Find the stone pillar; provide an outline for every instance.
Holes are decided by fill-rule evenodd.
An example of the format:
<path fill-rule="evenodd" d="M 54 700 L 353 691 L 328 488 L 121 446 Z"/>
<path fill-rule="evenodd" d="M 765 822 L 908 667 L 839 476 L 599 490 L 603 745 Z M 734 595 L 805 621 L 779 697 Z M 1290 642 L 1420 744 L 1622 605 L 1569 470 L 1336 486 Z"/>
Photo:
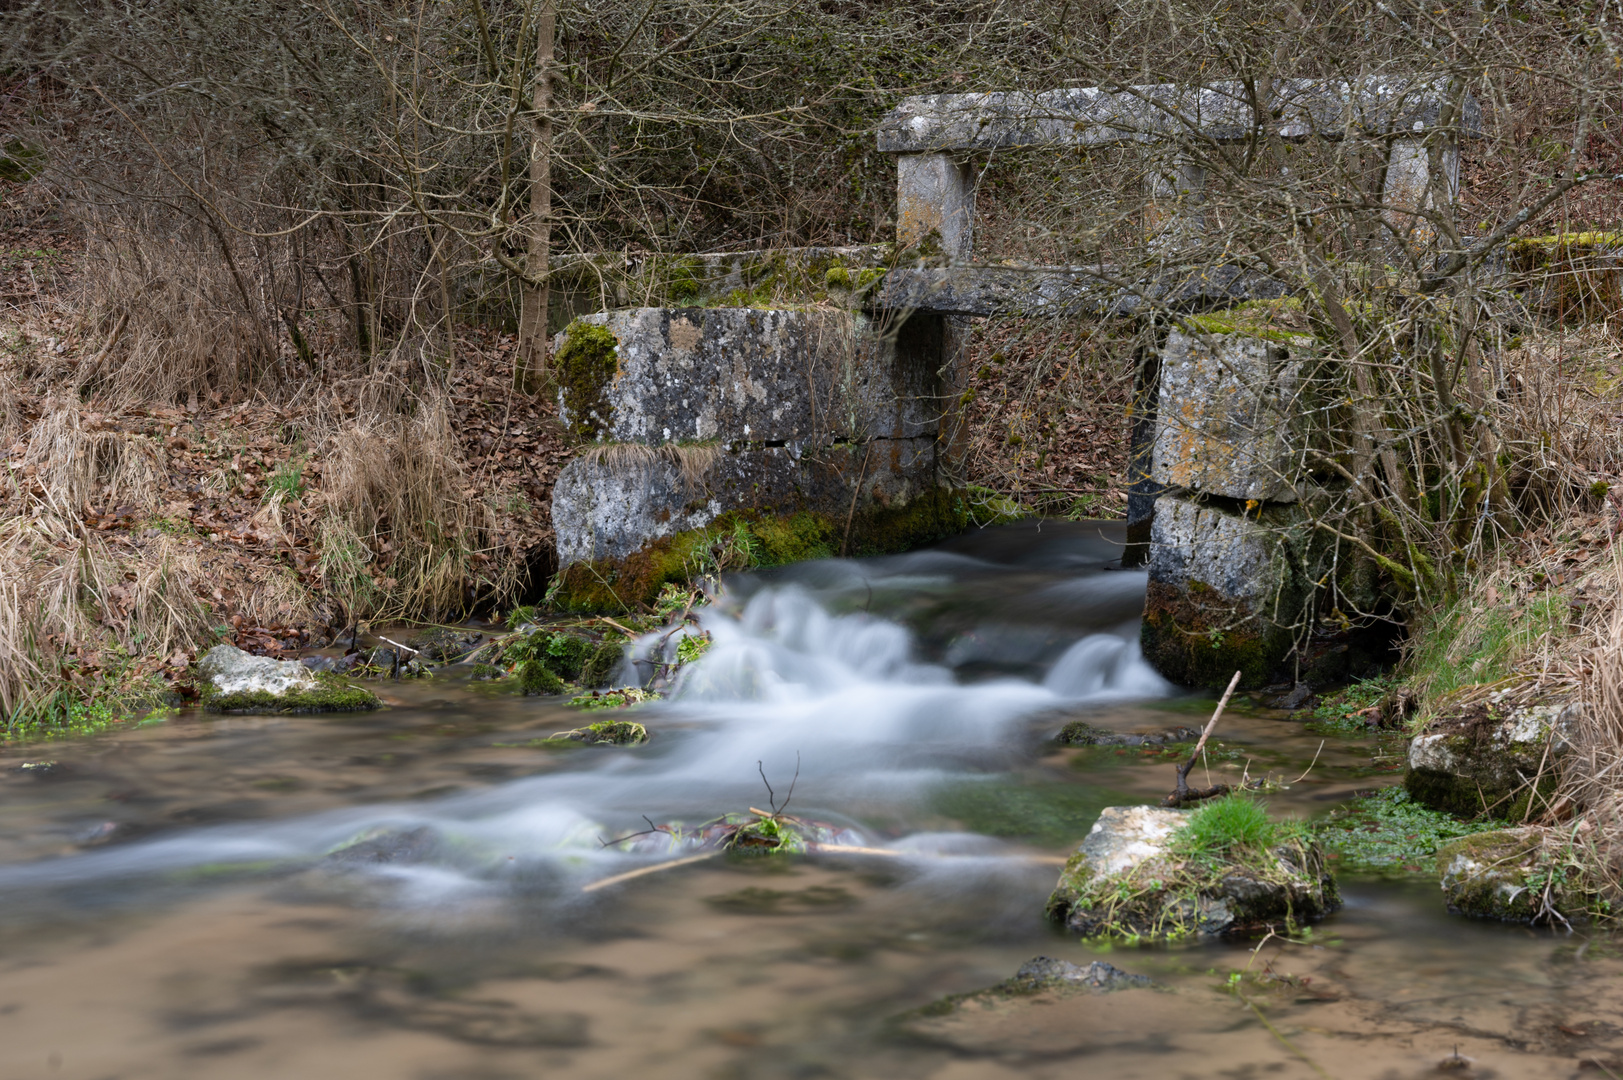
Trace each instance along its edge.
<path fill-rule="evenodd" d="M 1279 333 L 1275 341 L 1213 326 L 1199 337 L 1174 329 L 1161 351 L 1153 461 L 1148 479 L 1161 487 L 1151 520 L 1148 594 L 1141 636 L 1145 656 L 1165 677 L 1187 685 L 1222 687 L 1237 668 L 1244 673 L 1242 686 L 1256 687 L 1278 676 L 1297 639 L 1311 587 L 1317 537 L 1299 502 L 1306 434 L 1299 419 L 1304 358 L 1312 352 L 1312 338 Z M 1203 319 L 1215 324 L 1225 317 L 1219 312 Z"/>
<path fill-rule="evenodd" d="M 1204 230 L 1204 217 L 1200 207 L 1204 197 L 1205 169 L 1179 154 L 1171 162 L 1153 169 L 1147 179 L 1149 199 L 1146 210 L 1146 231 L 1152 250 L 1159 251 L 1176 250 L 1197 241 Z"/>
<path fill-rule="evenodd" d="M 927 246 L 932 233 L 939 237 L 940 253 L 953 262 L 968 262 L 972 251 L 972 224 L 974 204 L 974 179 L 972 170 L 945 153 L 897 154 L 898 179 L 897 240 L 902 247 Z"/>
<path fill-rule="evenodd" d="M 1435 230 L 1429 223 L 1412 216 L 1415 210 L 1434 209 L 1428 148 L 1423 137 L 1397 139 L 1392 142 L 1386 170 L 1382 196 L 1386 219 L 1391 226 L 1420 243 L 1427 243 L 1435 237 Z M 1440 152 L 1441 163 L 1444 173 L 1443 188 L 1451 204 L 1457 198 L 1459 186 L 1459 157 L 1457 145 L 1450 143 Z"/>

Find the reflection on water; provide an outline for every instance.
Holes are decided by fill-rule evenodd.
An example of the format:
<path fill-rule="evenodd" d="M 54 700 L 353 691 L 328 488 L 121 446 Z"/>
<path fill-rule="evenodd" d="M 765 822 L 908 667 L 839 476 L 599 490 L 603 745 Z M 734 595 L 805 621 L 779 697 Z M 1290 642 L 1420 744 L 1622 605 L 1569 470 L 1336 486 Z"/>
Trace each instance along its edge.
<path fill-rule="evenodd" d="M 1140 659 L 1135 640 L 1144 576 L 1110 568 L 1122 537 L 1108 525 L 1051 523 L 980 532 L 935 551 L 885 559 L 814 563 L 739 580 L 702 619 L 716 642 L 665 703 L 640 714 L 655 737 L 646 747 L 558 751 L 534 743 L 577 719 L 550 701 L 490 697 L 452 679 L 387 687 L 393 709 L 369 717 L 199 718 L 0 758 L 0 1076 L 935 1076 L 1200 1076 L 1426 1076 L 1458 1042 L 1475 1075 L 1571 1075 L 1582 1055 L 1612 1067 L 1606 1040 L 1623 1029 L 1603 948 L 1448 918 L 1432 885 L 1349 884 L 1349 908 L 1301 943 L 1115 951 L 1112 962 L 1159 978 L 1164 991 L 1030 1004 L 899 1032 L 884 1019 L 938 997 L 995 983 L 1038 952 L 1087 962 L 1088 947 L 1052 932 L 1039 915 L 1056 866 L 1104 805 L 1157 798 L 1170 787 L 1171 765 L 1137 748 L 1055 749 L 1047 739 L 1068 719 L 1146 733 L 1186 724 L 1211 703 L 1177 697 Z M 600 843 L 659 821 L 698 822 L 765 802 L 763 772 L 781 801 L 796 773 L 792 812 L 843 826 L 847 842 L 892 853 L 713 859 L 588 893 L 582 885 L 682 854 L 631 854 Z M 1393 774 L 1359 741 L 1321 742 L 1290 720 L 1235 712 L 1210 768 L 1295 777 L 1318 752 L 1312 773 L 1274 800 L 1278 811 L 1307 815 Z M 1241 994 L 1226 991 L 1223 976 L 1251 962 Z M 18 772 L 18 763 L 49 757 L 55 767 Z"/>

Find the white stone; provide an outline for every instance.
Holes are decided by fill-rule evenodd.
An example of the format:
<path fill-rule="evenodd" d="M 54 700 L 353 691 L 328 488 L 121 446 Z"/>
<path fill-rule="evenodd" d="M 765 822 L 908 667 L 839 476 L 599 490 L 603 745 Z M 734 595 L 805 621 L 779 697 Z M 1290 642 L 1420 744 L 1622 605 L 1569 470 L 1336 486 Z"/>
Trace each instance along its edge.
<path fill-rule="evenodd" d="M 1122 873 L 1165 853 L 1171 836 L 1187 819 L 1188 811 L 1142 806 L 1106 807 L 1079 848 L 1094 874 L 1112 875 Z"/>
<path fill-rule="evenodd" d="M 251 655 L 229 644 L 221 644 L 212 649 L 196 663 L 197 673 L 212 683 L 219 694 L 257 693 L 261 692 L 281 696 L 293 691 L 310 691 L 318 689 L 320 685 L 312 672 L 301 663 Z"/>

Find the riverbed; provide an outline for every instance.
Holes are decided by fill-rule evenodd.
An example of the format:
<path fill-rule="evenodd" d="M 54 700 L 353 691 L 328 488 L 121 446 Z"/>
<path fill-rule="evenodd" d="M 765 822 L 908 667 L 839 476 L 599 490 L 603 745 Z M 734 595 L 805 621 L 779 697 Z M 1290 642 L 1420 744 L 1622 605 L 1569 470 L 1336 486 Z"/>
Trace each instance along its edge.
<path fill-rule="evenodd" d="M 454 673 L 376 685 L 387 709 L 344 716 L 217 717 L 189 711 L 88 740 L 0 748 L 0 1078 L 114 1078 L 903 1077 L 1600 1077 L 1623 1074 L 1623 953 L 1607 940 L 1450 917 L 1433 876 L 1341 877 L 1345 908 L 1298 938 L 1153 946 L 1081 942 L 1046 923 L 1041 910 L 1058 868 L 1104 806 L 1155 801 L 1172 787 L 1173 760 L 1156 746 L 1061 748 L 1052 738 L 1067 721 L 1150 735 L 1204 722 L 1215 703 L 1164 684 L 1136 653 L 1144 574 L 1119 568 L 1120 526 L 1048 521 L 985 531 L 906 557 L 807 564 L 733 579 L 703 619 L 715 642 L 667 701 L 635 710 L 652 735 L 646 746 L 560 748 L 543 740 L 582 719 L 558 700 L 497 694 Z M 1298 717 L 1241 702 L 1224 715 L 1200 779 L 1271 778 L 1273 813 L 1309 819 L 1402 775 L 1391 743 L 1312 730 Z M 786 812 L 836 827 L 847 850 L 791 856 L 721 856 L 677 866 L 681 845 L 612 843 L 634 832 L 787 802 Z M 1153 989 L 1001 1001 L 930 1016 L 923 1006 L 997 983 L 1039 954 L 1084 964 L 1098 958 L 1156 980 Z M 643 868 L 650 872 L 601 889 L 593 884 Z"/>

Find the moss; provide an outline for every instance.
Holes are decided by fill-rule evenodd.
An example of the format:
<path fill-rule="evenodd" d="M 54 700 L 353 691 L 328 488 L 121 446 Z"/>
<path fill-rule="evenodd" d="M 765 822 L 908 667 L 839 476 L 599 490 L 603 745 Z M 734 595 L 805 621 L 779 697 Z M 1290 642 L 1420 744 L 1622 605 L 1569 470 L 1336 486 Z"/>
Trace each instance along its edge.
<path fill-rule="evenodd" d="M 566 567 L 555 580 L 553 603 L 562 611 L 581 613 L 620 613 L 653 606 L 666 584 L 685 585 L 697 576 L 719 570 L 774 566 L 838 555 L 845 536 L 845 524 L 831 515 L 809 511 L 786 514 L 752 510 L 726 513 L 705 527 L 655 539 L 625 559 L 582 562 Z M 970 519 L 962 494 L 940 487 L 905 504 L 871 508 L 856 514 L 851 523 L 849 554 L 861 556 L 901 552 L 962 532 Z"/>
<path fill-rule="evenodd" d="M 1184 321 L 1205 334 L 1225 334 L 1236 333 L 1276 343 L 1302 346 L 1311 345 L 1314 339 L 1308 329 L 1309 323 L 1300 298 L 1252 301 L 1223 310 L 1188 316 Z"/>
<path fill-rule="evenodd" d="M 520 663 L 514 673 L 524 695 L 552 695 L 565 693 L 567 688 L 562 679 L 539 657 L 533 657 Z"/>
<path fill-rule="evenodd" d="M 831 290 L 850 290 L 854 284 L 852 276 L 848 270 L 842 265 L 834 265 L 829 268 L 825 275 L 825 286 Z"/>
<path fill-rule="evenodd" d="M 605 685 L 613 675 L 625 654 L 624 641 L 618 634 L 599 643 L 583 665 L 579 681 L 587 688 L 596 688 Z"/>
<path fill-rule="evenodd" d="M 617 340 L 606 327 L 576 319 L 566 330 L 565 341 L 554 358 L 554 369 L 561 388 L 564 406 L 569 416 L 571 432 L 579 438 L 596 438 L 608 419 L 607 388 L 618 373 Z"/>
<path fill-rule="evenodd" d="M 1055 742 L 1061 745 L 1088 746 L 1099 745 L 1102 739 L 1108 739 L 1113 733 L 1081 721 L 1073 721 L 1066 724 L 1055 737 Z"/>
<path fill-rule="evenodd" d="M 1185 686 L 1224 688 L 1236 670 L 1242 671 L 1241 689 L 1266 685 L 1295 644 L 1289 630 L 1262 622 L 1193 581 L 1186 593 L 1159 582 L 1150 582 L 1141 629 L 1141 648 L 1146 659 L 1166 677 Z"/>
<path fill-rule="evenodd" d="M 644 725 L 632 721 L 619 720 L 595 722 L 584 727 L 560 733 L 542 741 L 541 745 L 560 744 L 604 745 L 633 745 L 648 742 L 649 735 Z"/>
<path fill-rule="evenodd" d="M 205 711 L 225 713 L 263 713 L 284 714 L 364 711 L 380 708 L 380 703 L 372 691 L 352 685 L 341 677 L 328 673 L 317 673 L 317 689 L 305 691 L 297 690 L 278 695 L 262 691 L 252 692 L 221 693 L 211 689 L 203 695 L 202 702 Z"/>
<path fill-rule="evenodd" d="M 571 698 L 566 704 L 572 707 L 588 710 L 627 708 L 658 699 L 658 694 L 635 687 L 624 687 L 605 691 L 597 691 Z"/>
<path fill-rule="evenodd" d="M 672 301 L 680 303 L 690 303 L 698 300 L 703 294 L 707 276 L 707 268 L 704 260 L 694 257 L 689 257 L 677 260 L 671 264 L 666 276 L 666 294 Z"/>

